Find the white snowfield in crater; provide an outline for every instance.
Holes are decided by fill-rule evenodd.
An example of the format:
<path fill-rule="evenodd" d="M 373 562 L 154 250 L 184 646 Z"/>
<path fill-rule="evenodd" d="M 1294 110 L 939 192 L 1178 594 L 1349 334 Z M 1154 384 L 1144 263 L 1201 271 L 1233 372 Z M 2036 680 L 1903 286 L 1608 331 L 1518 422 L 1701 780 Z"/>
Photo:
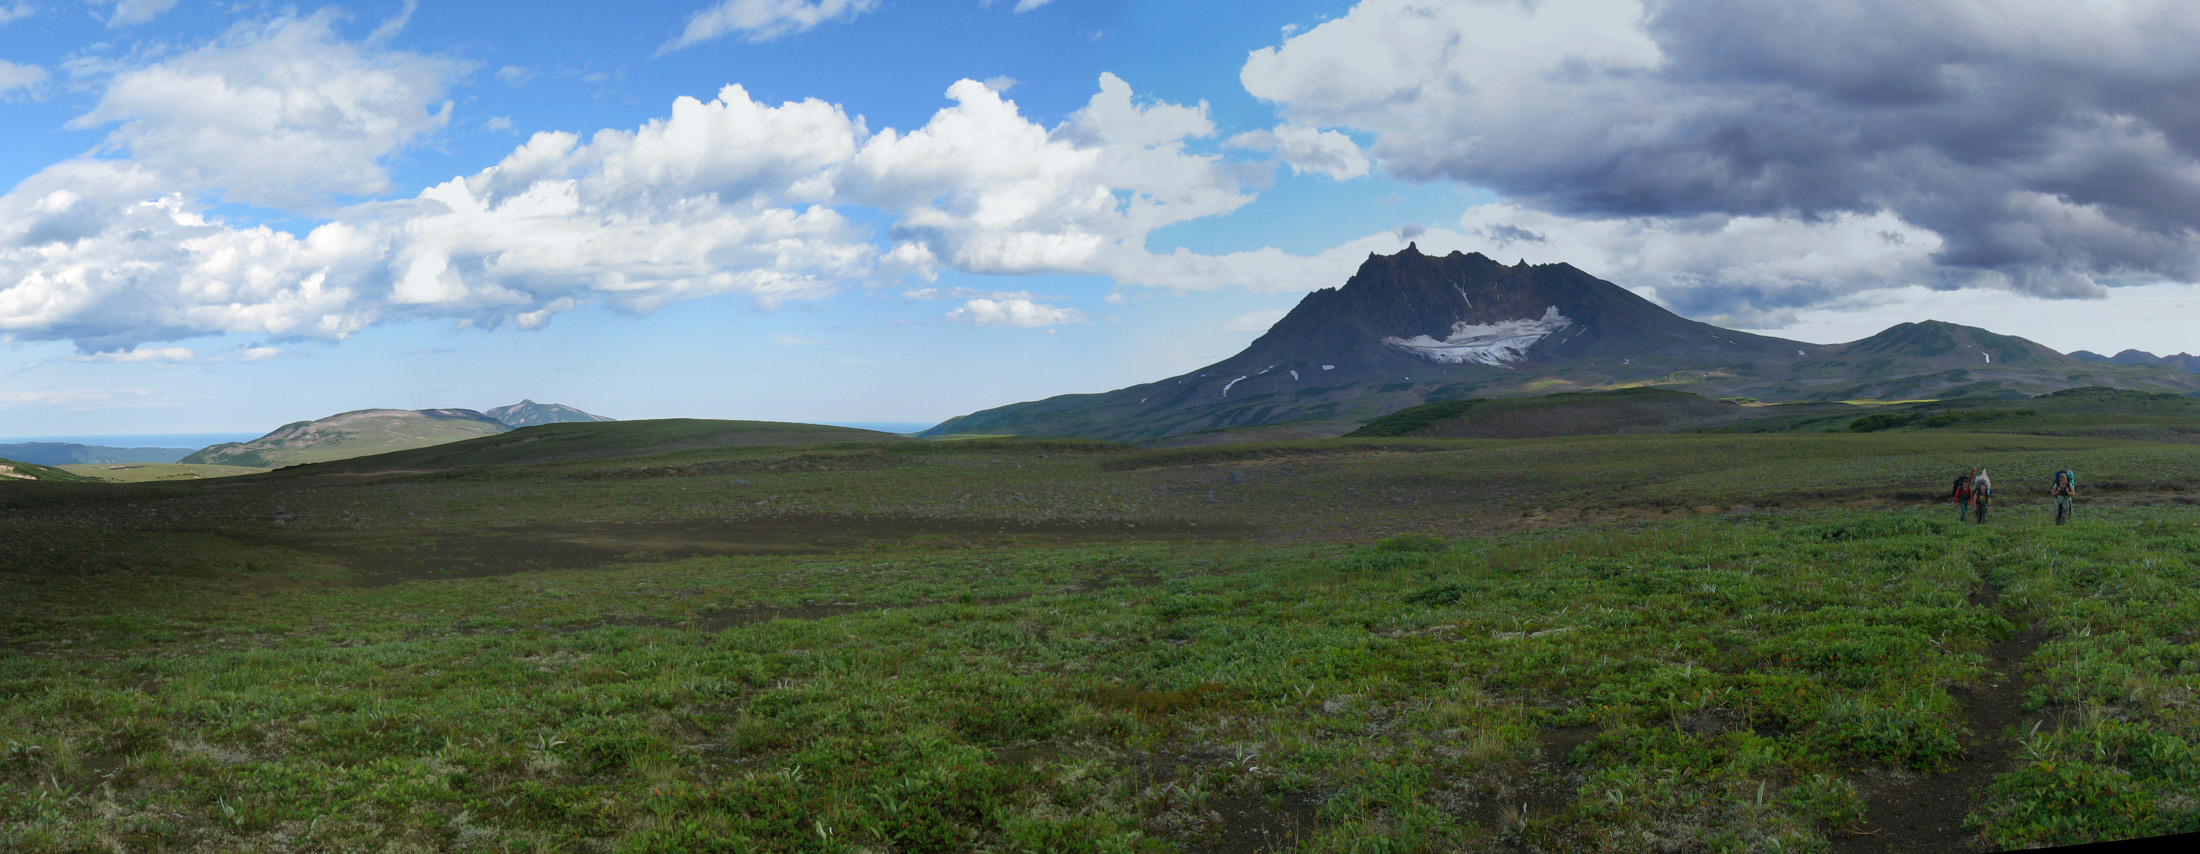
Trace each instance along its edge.
<path fill-rule="evenodd" d="M 1477 324 L 1461 321 L 1454 324 L 1448 336 L 1440 341 L 1424 334 L 1409 338 L 1385 337 L 1381 342 L 1437 363 L 1462 364 L 1470 363 L 1499 366 L 1524 358 L 1526 350 L 1543 338 L 1572 326 L 1573 322 L 1551 305 L 1541 318 L 1502 321 L 1490 324 Z"/>

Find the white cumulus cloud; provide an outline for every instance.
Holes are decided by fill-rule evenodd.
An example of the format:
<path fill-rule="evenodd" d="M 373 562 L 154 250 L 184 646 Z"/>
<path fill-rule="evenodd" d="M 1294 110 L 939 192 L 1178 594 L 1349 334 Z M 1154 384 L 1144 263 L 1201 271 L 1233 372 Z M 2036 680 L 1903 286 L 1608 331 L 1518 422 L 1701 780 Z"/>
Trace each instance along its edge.
<path fill-rule="evenodd" d="M 386 317 L 446 317 L 474 324 L 535 328 L 584 303 L 645 313 L 674 300 L 728 293 L 747 295 L 763 305 L 824 296 L 873 272 L 877 252 L 866 233 L 826 204 L 832 169 L 853 155 L 862 128 L 833 106 L 812 100 L 768 108 L 731 86 L 715 100 L 680 99 L 667 117 L 631 130 L 603 130 L 585 142 L 573 134 L 539 134 L 493 167 L 428 188 L 414 198 L 354 205 L 303 236 L 209 217 L 202 201 L 170 189 L 182 183 L 166 161 L 75 159 L 47 168 L 0 199 L 0 333 L 73 341 L 86 352 L 124 350 L 146 342 L 226 332 L 335 341 Z M 912 249 L 897 254 L 902 262 L 922 263 Z"/>
<path fill-rule="evenodd" d="M 263 226 L 239 228 L 208 220 L 175 194 L 140 203 L 81 197 L 64 188 L 42 193 L 22 187 L 0 200 L 0 219 L 16 226 L 0 232 L 0 329 L 39 338 L 73 340 L 87 352 L 134 348 L 139 343 L 221 332 L 251 332 L 277 336 L 339 338 L 378 317 L 361 292 L 361 276 L 382 249 L 375 237 L 354 226 L 331 222 L 301 238 Z M 57 183 L 55 172 L 105 172 L 125 186 L 141 175 L 103 164 L 83 163 L 72 169 L 50 169 L 25 184 Z"/>
<path fill-rule="evenodd" d="M 403 86 L 397 70 L 441 62 L 334 38 L 321 18 L 283 20 L 116 75 L 91 120 L 119 123 L 106 149 L 43 169 L 0 199 L 0 335 L 75 342 L 82 352 L 114 352 L 201 335 L 238 332 L 269 340 L 338 340 L 383 319 L 446 318 L 470 325 L 537 328 L 585 304 L 645 313 L 679 300 L 731 293 L 765 307 L 908 279 L 935 281 L 941 269 L 972 273 L 1082 272 L 1180 288 L 1243 284 L 1265 290 L 1320 284 L 1272 249 L 1246 258 L 1148 254 L 1143 242 L 1155 228 L 1232 210 L 1250 200 L 1243 167 L 1187 147 L 1215 133 L 1205 107 L 1138 99 L 1126 81 L 1104 74 L 1088 104 L 1051 129 L 1025 117 L 997 91 L 970 79 L 949 87 L 950 103 L 913 131 L 871 131 L 839 106 L 814 99 L 769 105 L 730 85 L 708 100 L 682 96 L 660 117 L 633 128 L 537 133 L 493 165 L 401 198 L 340 204 L 331 195 L 386 186 L 379 159 L 445 121 L 424 95 L 444 78 Z M 269 131 L 298 135 L 328 169 L 307 170 L 297 155 L 216 159 L 189 130 L 220 140 L 248 135 L 263 125 L 157 95 L 196 80 L 202 100 L 256 113 L 296 95 L 243 71 L 245 58 L 297 55 L 301 85 L 349 67 L 369 77 L 388 70 L 386 98 L 297 95 L 381 129 L 338 133 L 300 117 Z M 951 291 L 957 322 L 988 326 L 1048 326 L 1085 321 L 1083 314 L 1025 293 Z M 217 202 L 242 199 L 287 206 L 327 220 L 299 234 L 213 214 Z M 859 208 L 882 213 L 883 233 L 848 212 Z M 335 91 L 377 85 L 347 78 Z"/>
<path fill-rule="evenodd" d="M 1101 75 L 1099 92 L 1064 124 L 1051 130 L 1023 118 L 1013 103 L 977 81 L 961 80 L 947 91 L 956 104 L 935 114 L 925 126 L 903 134 L 888 128 L 866 141 L 836 183 L 842 197 L 899 214 L 894 230 L 905 242 L 920 243 L 943 263 L 967 271 L 1003 273 L 1100 272 L 1114 255 L 1141 253 L 1144 235 L 1161 226 L 1231 210 L 1251 200 L 1236 174 L 1217 157 L 1185 152 L 1184 140 L 1214 133 L 1204 105 L 1136 104 L 1129 85 L 1112 74 Z"/>
<path fill-rule="evenodd" d="M 445 126 L 451 110 L 443 91 L 466 67 L 460 62 L 398 51 L 373 50 L 341 41 L 332 31 L 333 11 L 238 26 L 218 42 L 114 75 L 97 106 L 71 123 L 75 127 L 114 126 L 102 148 L 127 153 L 133 162 L 166 174 L 173 188 L 209 188 L 232 200 L 299 208 L 330 194 L 371 195 L 390 190 L 383 158 Z"/>

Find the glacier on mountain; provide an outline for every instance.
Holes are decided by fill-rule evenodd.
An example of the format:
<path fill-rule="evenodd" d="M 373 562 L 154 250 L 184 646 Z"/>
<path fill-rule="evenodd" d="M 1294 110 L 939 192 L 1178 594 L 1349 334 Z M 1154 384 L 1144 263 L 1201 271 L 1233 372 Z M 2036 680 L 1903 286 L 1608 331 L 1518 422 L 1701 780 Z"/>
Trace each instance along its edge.
<path fill-rule="evenodd" d="M 1499 367 L 1524 358 L 1526 350 L 1543 338 L 1572 326 L 1573 322 L 1551 305 L 1542 317 L 1502 321 L 1489 324 L 1476 324 L 1465 321 L 1455 323 L 1446 338 L 1439 340 L 1425 334 L 1410 338 L 1386 337 L 1381 342 L 1433 362 L 1455 364 L 1473 363 Z"/>

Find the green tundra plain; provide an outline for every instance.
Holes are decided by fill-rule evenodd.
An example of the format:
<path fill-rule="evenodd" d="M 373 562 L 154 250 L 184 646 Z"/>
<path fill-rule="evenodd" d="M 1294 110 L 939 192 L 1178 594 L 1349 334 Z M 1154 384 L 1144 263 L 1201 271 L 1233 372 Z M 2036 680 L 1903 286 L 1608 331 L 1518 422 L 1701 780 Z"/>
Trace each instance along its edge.
<path fill-rule="evenodd" d="M 1328 439 L 1148 449 L 1094 442 L 983 438 L 938 442 L 805 426 L 672 421 L 549 425 L 451 445 L 229 478 L 126 483 L 0 482 L 0 848 L 15 851 L 785 851 L 1846 852 L 1999 850 L 2200 830 L 2200 439 L 2177 401 L 2152 400 L 2124 415 L 2047 398 L 1997 403 L 2006 416 L 1835 422 L 1801 412 L 1784 431 L 1492 439 Z M 1956 473 L 1983 465 L 1995 476 L 1997 499 L 1985 524 L 1961 524 L 1943 496 Z M 2080 505 L 2071 525 L 2052 525 L 2044 494 L 2050 471 L 2079 471 Z"/>

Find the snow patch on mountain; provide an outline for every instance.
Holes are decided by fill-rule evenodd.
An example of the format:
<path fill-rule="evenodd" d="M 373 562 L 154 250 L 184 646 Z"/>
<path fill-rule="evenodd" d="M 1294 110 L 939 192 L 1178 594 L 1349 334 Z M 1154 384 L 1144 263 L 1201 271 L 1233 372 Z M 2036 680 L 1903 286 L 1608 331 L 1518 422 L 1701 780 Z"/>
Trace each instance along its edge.
<path fill-rule="evenodd" d="M 1490 324 L 1476 324 L 1463 321 L 1455 323 L 1446 339 L 1438 340 L 1424 334 L 1409 338 L 1385 337 L 1383 343 L 1436 363 L 1457 364 L 1472 363 L 1499 367 L 1522 359 L 1526 351 L 1541 339 L 1572 326 L 1572 321 L 1551 305 L 1542 317 L 1502 321 Z"/>

